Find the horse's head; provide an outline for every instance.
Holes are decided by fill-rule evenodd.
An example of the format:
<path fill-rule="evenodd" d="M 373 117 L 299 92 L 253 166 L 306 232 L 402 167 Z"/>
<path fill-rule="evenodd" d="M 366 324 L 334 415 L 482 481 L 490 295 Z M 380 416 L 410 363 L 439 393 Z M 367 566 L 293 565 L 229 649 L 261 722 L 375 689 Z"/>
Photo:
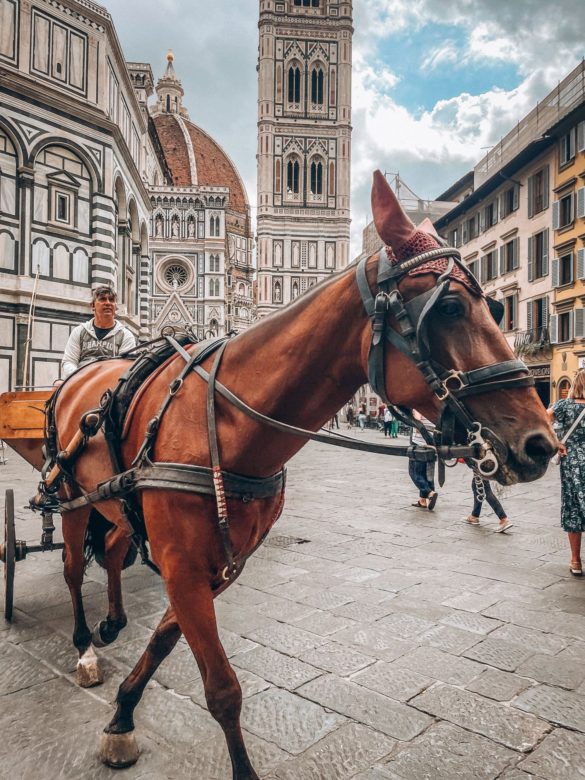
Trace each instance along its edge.
<path fill-rule="evenodd" d="M 516 358 L 498 326 L 502 313 L 501 304 L 485 297 L 478 283 L 461 262 L 456 249 L 444 247 L 428 219 L 417 229 L 401 207 L 383 175 L 378 170 L 374 175 L 372 205 L 376 229 L 387 247 L 364 268 L 360 286 L 366 307 L 372 317 L 374 330 L 369 355 L 368 378 L 377 391 L 393 404 L 417 409 L 438 423 L 443 443 L 484 441 L 483 451 L 489 453 L 482 471 L 506 484 L 535 479 L 543 474 L 550 458 L 556 450 L 555 438 L 526 366 Z M 366 286 L 375 292 L 368 298 Z"/>

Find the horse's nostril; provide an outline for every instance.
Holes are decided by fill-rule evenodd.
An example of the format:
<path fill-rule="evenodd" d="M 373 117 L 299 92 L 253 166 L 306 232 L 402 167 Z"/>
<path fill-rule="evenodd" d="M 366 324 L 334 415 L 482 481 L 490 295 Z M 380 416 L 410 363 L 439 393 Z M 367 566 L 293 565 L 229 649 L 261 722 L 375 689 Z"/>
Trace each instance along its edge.
<path fill-rule="evenodd" d="M 557 449 L 550 437 L 545 435 L 542 433 L 537 433 L 526 437 L 524 449 L 526 456 L 533 461 L 546 460 L 550 459 Z"/>

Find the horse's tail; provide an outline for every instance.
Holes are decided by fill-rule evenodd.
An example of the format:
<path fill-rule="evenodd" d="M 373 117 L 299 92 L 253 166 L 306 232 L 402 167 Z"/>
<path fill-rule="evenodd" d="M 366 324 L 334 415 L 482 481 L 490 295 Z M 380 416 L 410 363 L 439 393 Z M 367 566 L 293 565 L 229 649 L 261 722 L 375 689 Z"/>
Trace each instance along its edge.
<path fill-rule="evenodd" d="M 92 509 L 89 520 L 84 541 L 85 570 L 86 570 L 94 559 L 100 567 L 105 568 L 105 538 L 107 533 L 115 526 L 105 518 L 96 510 Z M 135 562 L 137 555 L 137 550 L 136 545 L 132 542 L 126 554 L 123 564 L 123 569 L 127 568 Z"/>

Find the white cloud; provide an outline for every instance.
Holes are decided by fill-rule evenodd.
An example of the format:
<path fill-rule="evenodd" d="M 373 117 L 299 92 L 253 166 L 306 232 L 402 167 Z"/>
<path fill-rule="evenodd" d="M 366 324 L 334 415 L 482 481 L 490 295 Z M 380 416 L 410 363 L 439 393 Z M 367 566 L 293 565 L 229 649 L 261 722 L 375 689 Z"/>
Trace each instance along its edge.
<path fill-rule="evenodd" d="M 443 65 L 457 62 L 460 58 L 460 53 L 456 45 L 453 41 L 447 41 L 442 46 L 432 49 L 422 61 L 420 67 L 421 71 L 427 71 L 434 70 Z"/>

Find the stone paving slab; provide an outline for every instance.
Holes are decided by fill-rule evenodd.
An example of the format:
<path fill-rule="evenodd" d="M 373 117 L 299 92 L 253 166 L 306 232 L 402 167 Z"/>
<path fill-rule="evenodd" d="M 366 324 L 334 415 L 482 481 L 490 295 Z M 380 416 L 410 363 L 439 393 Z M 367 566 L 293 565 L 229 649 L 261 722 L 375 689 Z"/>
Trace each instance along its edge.
<path fill-rule="evenodd" d="M 431 722 L 428 717 L 407 706 L 382 695 L 366 689 L 350 681 L 330 675 L 319 678 L 301 687 L 298 692 L 302 696 L 318 703 L 325 707 L 371 727 L 389 736 L 402 740 L 409 740 L 425 729 Z"/>
<path fill-rule="evenodd" d="M 487 737 L 514 750 L 525 752 L 534 747 L 550 729 L 549 724 L 531 716 L 516 717 L 516 712 L 473 693 L 442 684 L 441 683 L 419 695 L 410 702 L 413 707 Z"/>
<path fill-rule="evenodd" d="M 534 714 L 553 723 L 585 733 L 585 697 L 577 693 L 545 685 L 541 685 L 523 692 L 514 703 L 514 706 L 526 712 Z"/>
<path fill-rule="evenodd" d="M 492 668 L 488 668 L 478 677 L 470 682 L 466 687 L 466 689 L 497 701 L 506 702 L 510 701 L 521 692 L 535 685 L 534 681 L 506 672 Z"/>
<path fill-rule="evenodd" d="M 281 690 L 273 688 L 262 692 L 248 700 L 242 712 L 242 726 L 258 736 L 273 743 L 292 754 L 301 753 L 348 720 L 337 713 L 329 712 L 303 697 Z"/>
<path fill-rule="evenodd" d="M 242 654 L 234 656 L 232 660 L 235 667 L 247 670 L 280 687 L 294 690 L 305 683 L 323 674 L 322 670 L 318 669 L 289 656 L 266 647 L 261 646 Z"/>
<path fill-rule="evenodd" d="M 272 777 L 279 780 L 341 780 L 354 776 L 359 771 L 390 754 L 396 744 L 394 740 L 369 728 L 356 723 L 343 726 L 306 751 L 299 760 L 289 760 L 276 769 Z"/>
<path fill-rule="evenodd" d="M 552 734 L 548 735 L 532 754 L 521 762 L 518 768 L 526 772 L 534 772 L 540 777 L 550 780 L 583 780 L 585 776 L 585 735 L 572 732 L 557 728 Z"/>
<path fill-rule="evenodd" d="M 409 745 L 400 749 L 385 766 L 393 774 L 389 776 L 409 780 L 480 780 L 491 780 L 500 776 L 501 772 L 517 758 L 513 751 L 480 736 L 447 723 L 440 723 L 433 726 Z"/>

